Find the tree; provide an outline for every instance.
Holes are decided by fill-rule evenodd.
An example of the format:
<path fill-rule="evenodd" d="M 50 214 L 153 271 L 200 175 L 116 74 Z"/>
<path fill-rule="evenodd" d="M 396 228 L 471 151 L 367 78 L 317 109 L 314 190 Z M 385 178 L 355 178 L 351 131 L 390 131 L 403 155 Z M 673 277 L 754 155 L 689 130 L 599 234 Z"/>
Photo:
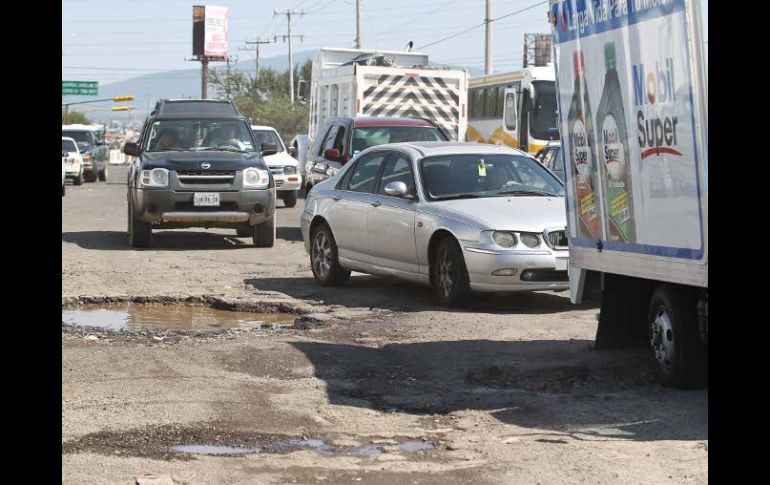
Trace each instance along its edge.
<path fill-rule="evenodd" d="M 62 110 L 62 125 L 73 124 L 90 124 L 90 120 L 83 113 L 79 111 L 69 111 L 65 116 L 65 112 L 66 111 Z"/>
<path fill-rule="evenodd" d="M 211 70 L 208 82 L 216 87 L 219 99 L 232 99 L 242 114 L 252 119 L 253 123 L 275 127 L 286 143 L 298 133 L 307 132 L 309 111 L 307 105 L 299 100 L 292 105 L 289 99 L 288 78 L 289 70 L 278 71 L 271 68 L 262 68 L 258 78 L 242 72 L 232 72 L 228 75 L 225 70 Z M 304 79 L 309 85 L 312 62 L 309 60 L 300 67 L 293 66 L 294 86 L 299 86 L 299 79 Z M 304 88 L 306 94 L 309 89 Z"/>

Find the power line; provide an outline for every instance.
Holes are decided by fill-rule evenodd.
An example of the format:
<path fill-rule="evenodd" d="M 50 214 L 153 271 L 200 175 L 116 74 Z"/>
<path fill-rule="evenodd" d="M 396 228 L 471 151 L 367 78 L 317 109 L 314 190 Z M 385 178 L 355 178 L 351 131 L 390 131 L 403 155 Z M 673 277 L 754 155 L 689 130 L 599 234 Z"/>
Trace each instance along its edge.
<path fill-rule="evenodd" d="M 456 37 L 486 25 L 488 22 L 483 22 L 457 33 L 438 40 L 434 42 L 427 44 L 417 48 L 416 50 L 420 50 Z M 518 14 L 531 9 L 548 3 L 548 1 L 546 0 L 517 11 L 512 12 L 489 20 L 490 23 L 505 18 Z"/>

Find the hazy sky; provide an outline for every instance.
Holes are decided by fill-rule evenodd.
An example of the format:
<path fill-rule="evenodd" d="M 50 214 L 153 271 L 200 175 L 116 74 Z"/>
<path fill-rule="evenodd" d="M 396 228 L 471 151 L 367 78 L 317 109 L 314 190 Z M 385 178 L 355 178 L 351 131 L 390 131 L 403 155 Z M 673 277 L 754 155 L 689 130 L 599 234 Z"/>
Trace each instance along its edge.
<path fill-rule="evenodd" d="M 186 0 L 62 0 L 62 75 L 65 80 L 99 80 L 100 85 L 155 71 L 198 68 L 200 64 L 186 61 L 192 54 L 192 5 L 208 4 L 229 6 L 229 52 L 243 60 L 254 60 L 254 52 L 238 51 L 246 39 L 254 39 L 258 34 L 271 40 L 286 31 L 286 15 L 273 17 L 273 10 L 297 9 L 305 11 L 305 15 L 292 20 L 292 34 L 304 34 L 304 42 L 294 41 L 295 50 L 303 50 L 324 47 L 354 47 L 355 29 L 355 0 L 215 0 L 210 2 Z M 364 47 L 401 51 L 411 39 L 415 49 L 482 23 L 485 15 L 485 0 L 362 0 L 362 34 Z M 494 22 L 494 67 L 497 73 L 521 67 L 523 34 L 551 32 L 547 20 L 547 2 L 542 0 L 494 0 L 493 16 L 497 17 L 532 6 L 529 10 Z M 484 27 L 420 50 L 430 55 L 432 60 L 470 67 L 484 67 Z M 261 56 L 286 55 L 287 47 L 279 38 L 278 43 L 261 46 Z"/>
<path fill-rule="evenodd" d="M 192 52 L 192 5 L 208 3 L 200 0 L 62 0 L 62 78 L 70 80 L 97 80 L 101 85 L 155 71 L 198 68 L 200 64 L 187 61 Z M 401 51 L 411 39 L 415 49 L 429 54 L 432 60 L 461 66 L 482 68 L 484 63 L 484 26 L 428 47 L 422 47 L 482 23 L 485 16 L 485 0 L 362 0 L 362 34 L 364 47 Z M 286 16 L 273 16 L 273 10 L 298 9 L 306 13 L 292 22 L 292 33 L 304 35 L 304 42 L 294 41 L 297 51 L 322 47 L 353 47 L 355 34 L 355 0 L 214 0 L 209 4 L 229 6 L 229 52 L 240 60 L 254 60 L 254 52 L 237 50 L 246 46 L 244 41 L 260 35 L 263 39 L 286 33 Z M 535 6 L 525 11 L 494 22 L 494 70 L 499 73 L 521 67 L 523 34 L 551 32 L 547 20 L 547 2 L 542 0 L 493 0 L 493 18 Z M 287 46 L 278 38 L 278 43 L 262 45 L 261 56 L 286 55 Z M 704 17 L 704 39 L 708 38 L 708 4 L 701 1 Z"/>

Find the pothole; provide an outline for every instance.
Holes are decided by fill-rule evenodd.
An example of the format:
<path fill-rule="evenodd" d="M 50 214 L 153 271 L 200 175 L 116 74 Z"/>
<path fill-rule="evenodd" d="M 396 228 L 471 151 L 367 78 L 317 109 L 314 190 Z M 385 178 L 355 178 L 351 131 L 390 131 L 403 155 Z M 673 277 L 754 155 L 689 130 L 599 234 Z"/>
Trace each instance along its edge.
<path fill-rule="evenodd" d="M 62 452 L 66 454 L 87 452 L 100 454 L 155 458 L 170 460 L 178 459 L 188 460 L 200 455 L 219 456 L 243 456 L 251 454 L 284 454 L 302 450 L 310 450 L 325 456 L 344 456 L 373 457 L 388 453 L 412 454 L 437 448 L 437 443 L 426 438 L 415 440 L 412 436 L 409 440 L 387 439 L 387 445 L 377 442 L 355 446 L 336 445 L 318 437 L 301 437 L 230 430 L 220 424 L 202 423 L 193 426 L 161 425 L 123 431 L 102 431 L 85 435 L 76 440 L 63 443 Z"/>
<path fill-rule="evenodd" d="M 297 315 L 279 312 L 267 312 L 263 313 L 222 310 L 202 305 L 160 305 L 125 303 L 121 304 L 87 305 L 75 308 L 66 308 L 62 310 L 62 324 L 78 327 L 86 327 L 109 331 L 194 331 L 266 328 L 276 330 L 290 328 L 294 325 Z"/>

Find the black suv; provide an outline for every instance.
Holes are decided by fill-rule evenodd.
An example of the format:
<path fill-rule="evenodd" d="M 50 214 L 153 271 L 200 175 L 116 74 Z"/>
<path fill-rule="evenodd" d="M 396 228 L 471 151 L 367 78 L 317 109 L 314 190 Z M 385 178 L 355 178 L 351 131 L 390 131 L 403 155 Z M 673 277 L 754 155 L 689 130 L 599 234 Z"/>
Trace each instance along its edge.
<path fill-rule="evenodd" d="M 137 247 L 149 247 L 153 228 L 211 227 L 236 229 L 238 237 L 252 237 L 255 247 L 270 247 L 274 246 L 276 193 L 272 176 L 262 157 L 274 153 L 277 147 L 263 146 L 259 153 L 249 125 L 232 102 L 208 100 L 160 100 L 145 122 L 138 143 L 126 143 L 124 153 L 138 158 L 131 165 L 128 176 L 128 238 L 131 245 Z"/>

